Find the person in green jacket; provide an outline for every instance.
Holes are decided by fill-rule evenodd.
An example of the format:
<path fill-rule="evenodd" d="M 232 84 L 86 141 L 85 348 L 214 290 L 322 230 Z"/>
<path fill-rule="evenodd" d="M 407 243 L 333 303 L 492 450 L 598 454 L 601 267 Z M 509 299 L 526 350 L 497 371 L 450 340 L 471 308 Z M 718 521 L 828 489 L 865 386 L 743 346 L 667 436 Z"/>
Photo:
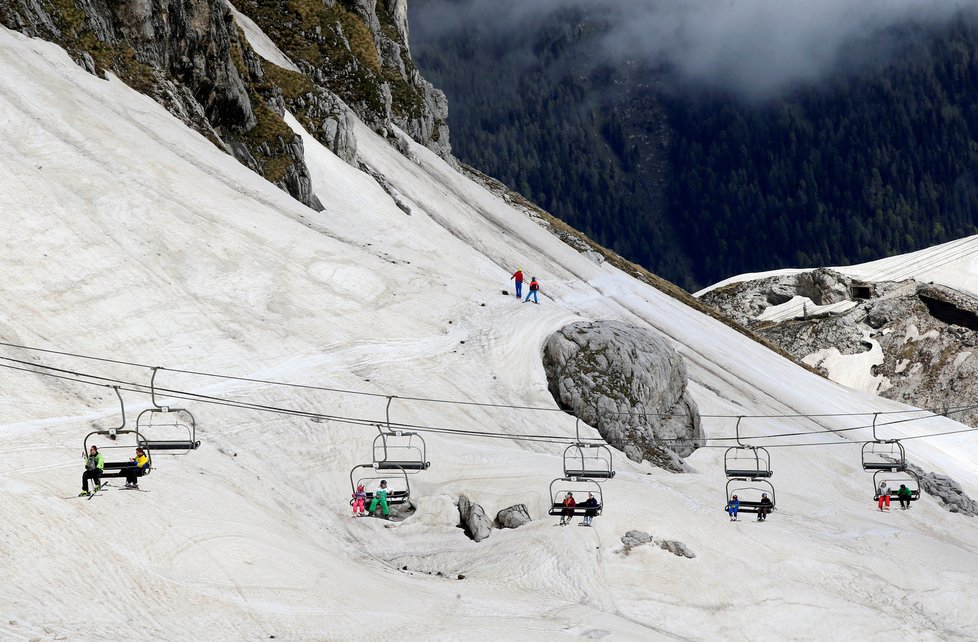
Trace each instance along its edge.
<path fill-rule="evenodd" d="M 89 495 L 88 484 L 90 478 L 93 482 L 95 492 L 101 488 L 101 476 L 104 469 L 104 461 L 103 457 L 98 451 L 96 446 L 92 444 L 88 454 L 83 453 L 83 457 L 86 462 L 86 469 L 82 477 L 82 491 L 79 496 Z"/>
<path fill-rule="evenodd" d="M 388 495 L 389 491 L 386 480 L 381 480 L 379 489 L 374 492 L 374 496 L 369 506 L 367 514 L 371 516 L 379 503 L 382 509 L 382 512 L 385 518 L 389 517 Z"/>
<path fill-rule="evenodd" d="M 900 507 L 905 510 L 910 507 L 910 503 L 912 496 L 912 491 L 903 484 L 901 484 L 897 492 L 898 499 L 900 503 Z"/>

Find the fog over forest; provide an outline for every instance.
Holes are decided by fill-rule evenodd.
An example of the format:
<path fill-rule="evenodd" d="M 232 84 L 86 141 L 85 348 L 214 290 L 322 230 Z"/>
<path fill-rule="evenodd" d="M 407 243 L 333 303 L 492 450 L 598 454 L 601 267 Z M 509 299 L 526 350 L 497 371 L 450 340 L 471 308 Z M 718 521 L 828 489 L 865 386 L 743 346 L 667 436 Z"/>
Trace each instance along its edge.
<path fill-rule="evenodd" d="M 507 31 L 532 30 L 545 23 L 554 12 L 578 9 L 608 21 L 608 30 L 595 42 L 592 56 L 596 63 L 630 60 L 670 67 L 683 79 L 739 93 L 745 98 L 763 98 L 806 82 L 815 81 L 836 70 L 856 68 L 864 64 L 883 61 L 897 47 L 899 27 L 910 23 L 934 25 L 947 21 L 960 11 L 978 6 L 976 0 L 729 0 L 504 0 L 415 0 L 410 24 L 416 35 L 428 40 L 476 23 L 483 29 Z"/>

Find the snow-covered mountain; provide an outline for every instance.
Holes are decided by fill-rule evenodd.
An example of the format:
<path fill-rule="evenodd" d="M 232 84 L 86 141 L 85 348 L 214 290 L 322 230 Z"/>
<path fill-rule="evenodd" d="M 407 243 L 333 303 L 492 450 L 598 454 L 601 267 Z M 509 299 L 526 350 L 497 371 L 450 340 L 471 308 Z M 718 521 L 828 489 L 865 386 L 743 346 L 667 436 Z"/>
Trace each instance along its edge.
<path fill-rule="evenodd" d="M 112 77 L 104 81 L 84 71 L 55 45 L 0 28 L 0 196 L 5 292 L 0 341 L 113 359 L 115 364 L 3 346 L 0 501 L 0 638 L 7 639 L 513 639 L 975 639 L 978 523 L 926 495 L 908 511 L 877 512 L 859 454 L 874 413 L 881 414 L 882 437 L 903 437 L 911 461 L 949 476 L 978 496 L 974 433 L 922 438 L 965 428 L 953 421 L 842 387 L 788 361 L 735 330 L 560 240 L 549 226 L 461 174 L 432 150 L 399 136 L 403 151 L 353 117 L 358 166 L 343 160 L 289 120 L 302 139 L 311 188 L 324 211 L 308 208 L 228 155 L 155 102 Z M 562 446 L 519 436 L 573 437 L 574 419 L 556 411 L 539 355 L 545 338 L 573 320 L 617 319 L 662 333 L 684 357 L 708 442 L 686 460 L 693 472 L 676 475 L 616 456 L 617 476 L 602 485 L 606 509 L 591 528 L 553 528 L 548 484 L 562 473 Z M 106 491 L 89 501 L 77 498 L 83 440 L 93 425 L 119 425 L 119 409 L 112 389 L 36 373 L 37 365 L 148 384 L 150 371 L 123 362 L 319 387 L 300 388 L 161 370 L 161 387 L 355 420 L 383 421 L 389 395 L 392 422 L 503 435 L 504 439 L 425 432 L 430 469 L 410 478 L 416 513 L 400 524 L 349 518 L 350 468 L 370 460 L 374 427 L 223 405 L 187 403 L 197 419 L 201 449 L 181 457 L 157 456 L 142 493 Z M 766 524 L 727 521 L 723 457 L 739 415 L 742 438 L 770 449 L 778 509 Z M 488 514 L 523 503 L 534 521 L 474 543 L 458 527 L 458 496 L 480 503 Z M 516 265 L 541 280 L 541 305 L 524 305 L 500 293 Z M 619 539 L 630 529 L 681 542 L 696 555 L 691 560 L 650 545 L 625 551 Z M 145 395 L 125 392 L 129 420 L 150 403 Z M 549 411 L 411 400 L 407 397 L 539 408 Z"/>

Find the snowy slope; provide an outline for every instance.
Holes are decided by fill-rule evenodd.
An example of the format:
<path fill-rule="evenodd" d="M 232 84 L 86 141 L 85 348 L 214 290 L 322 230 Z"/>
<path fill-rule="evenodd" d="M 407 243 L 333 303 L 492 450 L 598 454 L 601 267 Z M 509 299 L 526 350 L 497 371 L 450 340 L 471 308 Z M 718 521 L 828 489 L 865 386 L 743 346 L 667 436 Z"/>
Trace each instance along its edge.
<path fill-rule="evenodd" d="M 831 435 L 829 430 L 868 424 L 869 416 L 743 420 L 746 436 L 826 431 L 803 439 L 823 446 L 771 448 L 780 510 L 764 525 L 726 521 L 721 448 L 702 448 L 688 460 L 696 472 L 678 476 L 616 457 L 619 475 L 605 485 L 606 510 L 593 529 L 553 528 L 546 514 L 549 481 L 561 472 L 560 446 L 522 440 L 426 435 L 432 467 L 411 480 L 419 511 L 398 527 L 348 518 L 349 469 L 370 458 L 371 428 L 215 406 L 194 405 L 203 447 L 186 457 L 159 457 L 142 493 L 109 492 L 90 501 L 77 499 L 82 441 L 93 422 L 108 426 L 120 421 L 111 390 L 0 368 L 5 405 L 0 427 L 0 543 L 0 639 L 14 639 L 280 639 L 701 639 L 974 639 L 976 590 L 978 522 L 947 513 L 926 497 L 907 513 L 880 514 L 871 506 L 871 478 L 859 467 L 859 431 Z M 361 161 L 388 179 L 413 210 L 409 217 L 369 178 L 306 138 L 310 170 L 325 213 L 308 210 L 187 129 L 150 99 L 82 72 L 59 48 L 0 29 L 0 194 L 5 300 L 0 312 L 0 340 L 137 362 L 379 393 L 554 408 L 538 355 L 550 332 L 576 319 L 619 319 L 653 328 L 670 338 L 688 362 L 694 395 L 705 416 L 903 411 L 900 404 L 856 393 L 812 375 L 729 329 L 605 264 L 596 264 L 417 145 L 410 160 L 363 127 L 357 131 Z M 163 372 L 168 387 L 349 417 L 383 418 L 386 399 Z M 511 433 L 573 435 L 573 421 L 561 414 L 396 400 L 390 408 L 395 422 Z M 913 462 L 949 474 L 978 496 L 974 437 L 959 435 L 905 442 Z M 461 533 L 453 500 L 463 492 L 492 514 L 514 503 L 526 503 L 534 522 L 474 544 Z M 145 369 L 4 349 L 1 355 L 131 380 L 149 380 Z M 648 546 L 623 557 L 619 537 L 632 528 L 683 542 L 698 555 L 691 561 Z M 499 295 L 515 265 L 540 278 L 545 294 L 539 307 Z M 888 426 L 886 434 L 910 436 L 962 427 L 940 418 Z M 703 417 L 710 437 L 731 437 L 734 419 Z M 130 421 L 148 399 L 127 393 Z"/>
<path fill-rule="evenodd" d="M 868 282 L 900 281 L 914 279 L 920 282 L 941 284 L 978 297 L 978 234 L 907 254 L 890 257 L 854 266 L 843 266 L 831 268 L 853 278 Z M 737 275 L 711 285 L 696 293 L 696 297 L 727 284 L 753 280 L 773 276 L 795 274 L 810 271 L 803 269 L 784 269 L 764 272 Z"/>

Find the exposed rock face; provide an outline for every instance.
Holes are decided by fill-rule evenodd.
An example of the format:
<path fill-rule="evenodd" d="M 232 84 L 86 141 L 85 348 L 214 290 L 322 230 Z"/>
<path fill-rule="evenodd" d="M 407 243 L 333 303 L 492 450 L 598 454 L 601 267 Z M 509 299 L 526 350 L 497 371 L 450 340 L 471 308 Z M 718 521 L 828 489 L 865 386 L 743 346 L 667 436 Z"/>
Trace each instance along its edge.
<path fill-rule="evenodd" d="M 639 462 L 647 459 L 654 464 L 671 471 L 683 471 L 684 465 L 681 458 L 692 453 L 701 435 L 697 407 L 687 391 L 687 371 L 681 356 L 662 338 L 646 330 L 615 321 L 578 322 L 567 326 L 549 337 L 545 345 L 543 359 L 551 392 L 562 407 L 571 409 L 578 418 L 596 428 L 608 443 L 623 451 L 628 458 Z"/>
<path fill-rule="evenodd" d="M 937 498 L 949 512 L 963 514 L 969 516 L 975 516 L 978 512 L 978 503 L 967 495 L 959 484 L 947 476 L 931 472 L 926 473 L 919 467 L 909 463 L 907 468 L 919 476 L 922 491 Z"/>
<path fill-rule="evenodd" d="M 515 529 L 532 521 L 524 504 L 518 504 L 502 510 L 498 512 L 495 522 L 497 527 L 501 529 L 506 528 Z"/>
<path fill-rule="evenodd" d="M 460 524 L 464 529 L 467 535 L 477 543 L 489 537 L 491 533 L 492 523 L 481 506 L 472 502 L 466 496 L 459 496 L 458 506 L 460 518 Z"/>
<path fill-rule="evenodd" d="M 868 349 L 879 350 L 879 356 L 867 368 L 863 389 L 920 407 L 938 409 L 971 406 L 978 390 L 978 299 L 942 286 L 926 285 L 911 281 L 865 284 L 856 282 L 830 270 L 817 270 L 811 273 L 773 277 L 729 285 L 702 295 L 702 299 L 797 357 L 820 369 L 831 378 L 836 376 L 826 349 L 835 348 L 845 357 L 865 354 Z M 771 306 L 781 305 L 795 296 L 807 297 L 811 305 L 774 320 L 761 321 L 757 318 L 764 313 L 770 320 Z M 968 410 L 949 415 L 954 419 L 978 427 L 978 411 Z M 836 304 L 841 301 L 851 302 L 839 312 L 820 312 L 817 307 Z"/>
<path fill-rule="evenodd" d="M 625 535 L 620 538 L 626 549 L 630 549 L 641 545 L 650 543 L 652 540 L 651 534 L 636 530 L 629 530 Z"/>
<path fill-rule="evenodd" d="M 448 108 L 446 96 L 425 80 L 415 66 L 409 51 L 406 0 L 322 0 L 312 3 L 302 3 L 297 0 L 280 0 L 273 2 L 241 0 L 235 6 L 256 22 L 307 78 L 335 95 L 375 131 L 392 138 L 396 137 L 395 127 L 452 162 L 447 121 Z M 317 110 L 308 111 L 311 101 L 306 92 L 294 94 L 285 91 L 287 104 L 309 131 L 319 130 Z"/>
<path fill-rule="evenodd" d="M 684 557 L 690 559 L 697 557 L 684 543 L 674 540 L 666 540 L 658 538 L 654 538 L 651 534 L 641 531 L 635 530 L 630 530 L 625 535 L 620 538 L 624 546 L 623 553 L 627 556 L 633 548 L 652 543 L 669 552 L 679 557 Z"/>
<path fill-rule="evenodd" d="M 100 0 L 60 3 L 37 3 L 32 0 L 13 0 L 0 4 L 0 23 L 32 36 L 49 39 L 63 46 L 82 67 L 101 76 L 108 69 L 134 88 L 153 97 L 183 121 L 235 156 L 238 160 L 311 207 L 322 209 L 312 192 L 301 141 L 283 122 L 281 95 L 266 82 L 261 61 L 240 36 L 228 5 L 222 0 L 190 0 L 168 3 L 157 0 L 125 0 L 109 3 Z"/>
<path fill-rule="evenodd" d="M 677 556 L 691 559 L 696 557 L 694 553 L 683 543 L 675 540 L 658 540 L 657 538 L 656 542 L 662 549 L 672 553 Z"/>
<path fill-rule="evenodd" d="M 101 76 L 108 69 L 135 89 L 151 96 L 178 117 L 252 169 L 315 210 L 323 209 L 313 194 L 300 138 L 284 123 L 283 116 L 288 109 L 314 137 L 348 163 L 357 167 L 354 113 L 402 150 L 404 146 L 398 128 L 451 162 L 446 97 L 421 77 L 408 53 L 406 0 L 319 0 L 310 4 L 295 0 L 242 0 L 237 9 L 254 20 L 294 63 L 286 70 L 258 57 L 242 35 L 235 14 L 224 0 L 180 0 L 168 3 L 158 0 L 71 0 L 40 3 L 35 0 L 7 0 L 0 4 L 0 24 L 62 45 L 84 69 Z"/>

